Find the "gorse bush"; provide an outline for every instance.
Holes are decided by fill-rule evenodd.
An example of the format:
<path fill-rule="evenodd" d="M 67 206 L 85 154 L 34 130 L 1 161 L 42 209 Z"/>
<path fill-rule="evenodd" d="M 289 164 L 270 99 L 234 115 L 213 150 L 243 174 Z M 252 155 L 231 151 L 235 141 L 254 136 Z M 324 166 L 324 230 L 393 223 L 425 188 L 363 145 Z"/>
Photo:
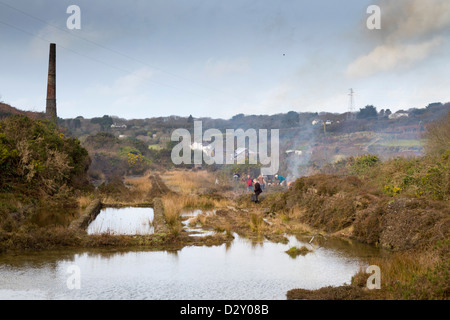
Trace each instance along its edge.
<path fill-rule="evenodd" d="M 19 183 L 25 184 L 30 188 L 37 188 L 47 194 L 51 195 L 57 193 L 62 186 L 69 187 L 78 186 L 85 182 L 86 172 L 90 161 L 87 151 L 81 147 L 80 142 L 74 138 L 67 138 L 50 122 L 32 119 L 22 116 L 13 116 L 0 121 L 0 167 L 1 177 L 0 184 L 1 188 Z"/>
<path fill-rule="evenodd" d="M 354 158 L 352 162 L 351 163 L 351 172 L 355 174 L 362 174 L 366 173 L 366 171 L 370 170 L 381 162 L 380 158 L 378 156 L 370 154 L 365 154 Z"/>
<path fill-rule="evenodd" d="M 151 162 L 148 158 L 143 155 L 137 148 L 129 146 L 120 147 L 118 154 L 120 158 L 125 159 L 127 167 L 127 172 L 131 174 L 142 174 L 148 169 Z"/>
<path fill-rule="evenodd" d="M 100 132 L 94 135 L 89 135 L 84 142 L 84 145 L 88 146 L 94 149 L 103 148 L 108 148 L 110 149 L 119 144 L 119 140 L 113 134 L 105 132 Z"/>
<path fill-rule="evenodd" d="M 415 197 L 430 198 L 434 200 L 449 200 L 450 194 L 450 113 L 443 121 L 438 121 L 432 124 L 428 130 L 426 136 L 427 143 L 425 147 L 427 154 L 420 158 L 398 158 L 383 162 L 383 163 L 374 174 L 379 182 L 383 187 L 383 191 L 390 196 L 403 195 Z"/>

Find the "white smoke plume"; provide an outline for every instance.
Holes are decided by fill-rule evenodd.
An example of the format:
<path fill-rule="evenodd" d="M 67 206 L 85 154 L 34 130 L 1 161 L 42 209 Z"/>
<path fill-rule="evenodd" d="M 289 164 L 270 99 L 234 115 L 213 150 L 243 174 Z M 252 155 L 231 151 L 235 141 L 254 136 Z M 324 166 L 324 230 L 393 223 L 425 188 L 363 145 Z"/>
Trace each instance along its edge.
<path fill-rule="evenodd" d="M 399 0 L 393 1 L 381 0 L 376 3 L 381 9 L 381 30 L 375 32 L 380 32 L 381 40 L 381 44 L 379 44 L 368 53 L 358 57 L 347 67 L 347 75 L 354 77 L 369 76 L 376 73 L 390 71 L 400 68 L 407 68 L 425 59 L 435 52 L 443 43 L 450 33 L 450 1 L 446 0 Z"/>

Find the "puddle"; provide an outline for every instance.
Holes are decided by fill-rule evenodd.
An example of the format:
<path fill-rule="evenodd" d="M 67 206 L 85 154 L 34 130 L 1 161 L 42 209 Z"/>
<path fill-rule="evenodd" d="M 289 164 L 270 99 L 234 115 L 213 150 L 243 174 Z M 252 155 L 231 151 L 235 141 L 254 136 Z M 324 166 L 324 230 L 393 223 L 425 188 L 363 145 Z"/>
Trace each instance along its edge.
<path fill-rule="evenodd" d="M 137 235 L 154 234 L 153 220 L 154 216 L 153 208 L 146 208 L 128 207 L 126 208 L 103 208 L 94 221 L 91 222 L 87 229 L 88 234 L 101 234 L 105 233 L 112 234 Z"/>
<path fill-rule="evenodd" d="M 193 210 L 195 211 L 183 212 L 180 216 L 185 219 L 182 222 L 184 231 L 190 232 L 190 236 L 199 237 L 201 237 L 215 234 L 215 231 L 207 230 L 202 229 L 201 224 L 198 223 L 194 226 L 191 225 L 191 223 L 198 215 L 202 214 L 207 215 L 211 215 L 215 214 L 215 210 L 208 211 L 198 210 Z"/>

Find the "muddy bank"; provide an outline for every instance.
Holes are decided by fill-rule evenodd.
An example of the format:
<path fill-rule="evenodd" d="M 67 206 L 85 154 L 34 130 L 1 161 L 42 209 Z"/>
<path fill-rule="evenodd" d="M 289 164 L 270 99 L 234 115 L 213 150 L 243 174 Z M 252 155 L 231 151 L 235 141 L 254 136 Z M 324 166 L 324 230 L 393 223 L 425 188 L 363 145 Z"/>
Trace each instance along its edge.
<path fill-rule="evenodd" d="M 74 229 L 85 230 L 88 226 L 96 217 L 99 213 L 102 207 L 102 204 L 100 200 L 96 199 L 86 208 L 81 216 L 70 224 L 69 229 Z"/>
<path fill-rule="evenodd" d="M 328 287 L 315 290 L 293 289 L 287 292 L 287 299 L 336 299 L 340 300 L 371 299 L 448 299 L 450 292 L 448 281 L 450 225 L 450 204 L 445 201 L 434 200 L 422 197 L 387 196 L 358 177 L 350 176 L 317 175 L 298 179 L 287 192 L 268 197 L 270 211 L 281 218 L 289 216 L 290 220 L 303 223 L 327 234 L 352 239 L 364 243 L 387 249 L 396 255 L 387 259 L 371 262 L 381 267 L 383 290 L 367 290 L 365 281 L 360 281 L 366 274 L 357 274 L 351 284 L 337 287 Z"/>
<path fill-rule="evenodd" d="M 158 174 L 154 173 L 150 175 L 150 179 L 152 183 L 152 187 L 150 191 L 150 195 L 155 198 L 160 197 L 167 194 L 174 194 L 175 192 L 169 189 Z"/>
<path fill-rule="evenodd" d="M 450 206 L 448 202 L 431 200 L 419 198 L 394 198 L 386 196 L 376 190 L 371 190 L 365 187 L 363 181 L 356 177 L 344 177 L 325 175 L 317 175 L 298 179 L 288 191 L 268 200 L 272 212 L 279 214 L 294 211 L 298 212 L 296 219 L 300 222 L 327 233 L 351 238 L 365 243 L 371 244 L 398 251 L 421 248 L 425 248 L 439 241 L 443 241 L 450 238 Z"/>
<path fill-rule="evenodd" d="M 154 214 L 153 224 L 155 229 L 155 233 L 166 233 L 170 230 L 169 229 L 167 225 L 167 222 L 164 216 L 164 210 L 161 198 L 155 198 L 153 202 L 153 206 Z"/>
<path fill-rule="evenodd" d="M 191 237 L 188 233 L 183 230 L 176 234 L 172 234 L 169 229 L 164 214 L 164 209 L 160 198 L 154 198 L 153 202 L 154 220 L 153 218 L 154 234 L 144 235 L 115 235 L 109 234 L 89 235 L 86 230 L 88 226 L 96 217 L 104 205 L 100 200 L 94 200 L 83 212 L 76 220 L 72 221 L 69 227 L 60 227 L 50 226 L 45 228 L 41 228 L 33 225 L 29 225 L 15 232 L 4 232 L 0 231 L 0 253 L 11 251 L 44 250 L 62 248 L 102 248 L 106 247 L 123 248 L 130 248 L 137 247 L 150 250 L 175 250 L 180 249 L 186 246 L 200 246 L 204 245 L 209 246 L 220 245 L 232 241 L 233 237 L 222 234 L 216 234 L 209 236 L 201 237 Z M 137 205 L 129 204 L 119 203 L 112 207 L 135 206 Z M 106 206 L 110 207 L 111 203 Z"/>
<path fill-rule="evenodd" d="M 53 228 L 30 228 L 24 232 L 6 233 L 0 233 L 0 253 L 28 251 L 36 251 L 66 248 L 80 249 L 87 248 L 115 248 L 120 249 L 133 248 L 137 248 L 149 250 L 177 250 L 187 246 L 212 246 L 219 245 L 230 242 L 234 238 L 221 234 L 216 234 L 211 236 L 199 237 L 192 237 L 185 232 L 181 232 L 175 236 L 169 233 L 157 233 L 149 235 L 111 235 L 107 234 L 95 235 L 88 235 L 85 230 L 57 227 Z"/>
<path fill-rule="evenodd" d="M 384 299 L 384 296 L 375 291 L 370 291 L 367 289 L 355 286 L 347 286 L 333 287 L 324 287 L 317 290 L 313 290 L 297 289 L 289 290 L 286 295 L 287 300 L 371 300 Z"/>
<path fill-rule="evenodd" d="M 443 241 L 450 238 L 450 208 L 447 203 L 418 199 L 398 199 L 394 201 L 380 206 L 376 204 L 364 210 L 357 212 L 354 223 L 354 230 L 352 236 L 359 240 L 369 243 L 378 244 L 386 248 L 397 250 L 425 249 L 435 244 L 436 242 Z"/>

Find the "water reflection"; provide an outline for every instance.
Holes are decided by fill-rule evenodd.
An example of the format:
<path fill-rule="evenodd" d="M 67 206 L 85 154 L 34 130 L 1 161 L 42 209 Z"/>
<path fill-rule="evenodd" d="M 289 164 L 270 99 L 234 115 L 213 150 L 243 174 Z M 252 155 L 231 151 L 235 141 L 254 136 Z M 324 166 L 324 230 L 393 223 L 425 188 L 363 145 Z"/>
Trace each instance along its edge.
<path fill-rule="evenodd" d="M 41 227 L 54 226 L 61 226 L 65 227 L 69 226 L 70 222 L 79 216 L 79 208 L 66 208 L 44 207 L 40 207 L 31 218 L 31 222 Z"/>
<path fill-rule="evenodd" d="M 299 247 L 308 243 L 289 236 L 289 243 L 285 244 L 264 241 L 256 244 L 235 234 L 235 239 L 230 244 L 212 247 L 186 247 L 176 252 L 158 251 L 118 251 L 104 250 L 51 252 L 13 256 L 0 256 L 0 299 L 180 299 L 285 299 L 286 292 L 293 288 L 316 289 L 324 286 L 348 284 L 352 277 L 365 261 L 353 253 L 354 247 L 329 239 L 327 243 L 308 254 L 293 259 L 284 252 L 292 246 Z M 79 266 L 81 273 L 81 290 L 68 290 L 66 283 L 69 276 L 67 272 L 70 265 Z M 380 254 L 377 250 L 364 245 L 369 255 Z"/>
<path fill-rule="evenodd" d="M 104 233 L 115 234 L 137 234 L 141 235 L 154 233 L 154 228 L 153 223 L 154 213 L 152 208 L 129 207 L 127 208 L 103 208 L 94 221 L 88 226 L 87 230 L 88 234 L 100 234 Z"/>

